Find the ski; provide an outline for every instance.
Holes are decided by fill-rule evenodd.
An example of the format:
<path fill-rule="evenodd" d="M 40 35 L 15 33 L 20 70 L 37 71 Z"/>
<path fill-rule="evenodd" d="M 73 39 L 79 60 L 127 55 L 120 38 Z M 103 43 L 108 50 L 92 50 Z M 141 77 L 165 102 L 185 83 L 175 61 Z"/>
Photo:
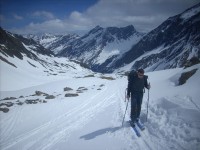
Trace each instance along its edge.
<path fill-rule="evenodd" d="M 145 126 L 141 123 L 138 121 L 137 120 L 136 124 L 140 129 L 141 131 L 145 130 Z"/>
<path fill-rule="evenodd" d="M 131 126 L 138 137 L 141 137 L 141 135 L 139 131 L 138 131 L 136 127 L 133 127 Z"/>
<path fill-rule="evenodd" d="M 130 125 L 133 130 L 134 130 L 135 134 L 139 137 L 141 137 L 141 135 L 139 131 L 137 129 L 135 125 L 133 125 L 130 121 Z"/>

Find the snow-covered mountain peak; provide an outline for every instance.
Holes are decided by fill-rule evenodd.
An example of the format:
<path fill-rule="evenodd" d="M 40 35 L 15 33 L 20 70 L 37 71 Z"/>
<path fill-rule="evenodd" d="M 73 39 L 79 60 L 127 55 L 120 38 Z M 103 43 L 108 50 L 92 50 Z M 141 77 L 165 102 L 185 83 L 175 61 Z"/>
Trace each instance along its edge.
<path fill-rule="evenodd" d="M 131 36 L 136 33 L 137 35 L 138 33 L 135 29 L 133 25 L 128 25 L 130 26 L 122 27 L 109 27 L 105 28 L 98 26 L 97 26 L 91 30 L 84 36 L 82 38 L 88 37 L 93 38 L 95 35 L 95 37 L 99 37 L 102 36 L 100 37 L 104 39 L 106 38 L 110 38 L 110 40 L 114 40 L 115 36 L 118 40 L 126 39 L 130 37 Z"/>
<path fill-rule="evenodd" d="M 88 36 L 89 34 L 93 34 L 99 31 L 101 31 L 105 28 L 99 26 L 98 24 L 97 26 L 88 32 Z"/>
<path fill-rule="evenodd" d="M 134 25 L 128 25 L 130 26 L 122 27 L 109 27 L 105 28 L 98 26 L 97 26 L 88 32 L 88 33 L 74 41 L 70 43 L 68 43 L 68 46 L 64 47 L 58 54 L 59 56 L 63 56 L 68 57 L 71 59 L 78 59 L 78 60 L 88 64 L 92 69 L 96 71 L 100 71 L 100 69 L 99 65 L 102 65 L 103 68 L 110 63 L 127 51 L 142 38 L 143 34 L 139 32 L 137 32 L 133 26 Z"/>

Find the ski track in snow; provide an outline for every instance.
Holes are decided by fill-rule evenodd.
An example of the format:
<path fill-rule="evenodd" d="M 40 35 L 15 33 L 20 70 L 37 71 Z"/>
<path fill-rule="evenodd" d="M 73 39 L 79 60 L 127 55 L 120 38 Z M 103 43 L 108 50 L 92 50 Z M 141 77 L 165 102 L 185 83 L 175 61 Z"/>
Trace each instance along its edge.
<path fill-rule="evenodd" d="M 31 149 L 31 147 L 34 147 L 40 149 L 49 149 L 56 143 L 64 138 L 69 137 L 71 132 L 82 126 L 92 119 L 93 116 L 100 111 L 103 111 L 104 107 L 106 107 L 113 103 L 114 102 L 110 100 L 115 97 L 115 93 L 106 98 L 105 97 L 102 101 L 96 102 L 95 99 L 100 99 L 97 97 L 103 97 L 103 96 L 107 90 L 107 88 L 104 89 L 104 90 L 87 100 L 84 104 L 73 109 L 58 117 L 54 120 L 52 120 L 41 126 L 21 135 L 16 137 L 16 138 L 9 140 L 9 143 L 5 142 L 0 144 L 2 148 L 3 146 L 3 149 L 9 149 L 22 142 L 25 144 L 24 148 L 22 149 Z M 11 131 L 15 129 L 14 128 L 15 120 L 19 118 L 19 113 L 17 112 L 10 121 L 12 123 L 7 130 L 11 133 Z M 33 141 L 28 144 L 27 145 L 23 142 L 25 141 Z M 78 112 L 82 112 L 80 114 L 76 115 Z M 40 141 L 44 141 L 41 144 Z M 9 132 L 4 131 L 7 133 Z M 36 135 L 39 134 L 39 136 Z M 97 109 L 100 108 L 102 109 Z"/>
<path fill-rule="evenodd" d="M 8 138 L 12 135 L 13 131 L 14 127 L 15 129 L 16 120 L 17 122 L 18 118 L 22 118 L 20 117 L 21 115 L 21 107 L 19 110 L 18 108 L 16 112 L 15 112 L 13 117 L 11 118 L 6 118 L 9 120 L 2 120 L 2 122 L 8 121 L 9 126 L 6 126 L 3 131 L 2 129 L 1 132 L 2 137 L 8 137 L 4 139 L 6 141 L 10 139 Z"/>

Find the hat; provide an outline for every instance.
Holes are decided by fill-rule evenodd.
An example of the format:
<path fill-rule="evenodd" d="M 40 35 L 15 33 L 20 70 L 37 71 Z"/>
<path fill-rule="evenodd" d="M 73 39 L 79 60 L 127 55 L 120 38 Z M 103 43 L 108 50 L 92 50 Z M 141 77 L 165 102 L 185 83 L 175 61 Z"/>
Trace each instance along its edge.
<path fill-rule="evenodd" d="M 137 70 L 139 71 L 138 72 L 142 74 L 144 74 L 144 70 L 141 68 Z"/>

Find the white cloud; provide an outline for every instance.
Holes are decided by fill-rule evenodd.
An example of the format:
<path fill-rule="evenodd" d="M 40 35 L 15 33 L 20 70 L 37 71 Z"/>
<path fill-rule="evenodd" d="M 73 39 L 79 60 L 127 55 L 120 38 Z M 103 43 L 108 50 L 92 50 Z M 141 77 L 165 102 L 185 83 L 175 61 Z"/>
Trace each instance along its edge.
<path fill-rule="evenodd" d="M 66 27 L 62 20 L 56 19 L 54 20 L 45 21 L 41 23 L 33 23 L 33 22 L 26 26 L 26 27 L 19 29 L 13 28 L 12 31 L 21 34 L 33 33 L 34 34 L 47 32 L 47 33 L 51 32 L 52 33 L 62 32 L 64 31 Z"/>
<path fill-rule="evenodd" d="M 55 33 L 60 34 L 69 33 L 75 31 L 82 33 L 83 31 L 81 30 L 87 30 L 89 29 L 86 24 L 85 26 L 82 24 L 80 25 L 74 22 L 74 21 L 72 22 L 67 20 L 53 19 L 51 20 L 45 21 L 41 23 L 33 23 L 33 22 L 28 25 L 24 27 L 19 29 L 20 28 L 14 28 L 9 31 L 11 31 L 20 34 L 26 34 L 30 33 L 34 34 L 43 33 Z M 80 19 L 79 22 L 80 24 Z"/>
<path fill-rule="evenodd" d="M 37 17 L 44 19 L 54 19 L 55 17 L 51 12 L 43 11 L 37 11 L 33 13 L 32 16 Z"/>
<path fill-rule="evenodd" d="M 69 17 L 70 18 L 64 21 L 69 22 L 70 22 L 74 24 L 75 25 L 87 26 L 88 25 L 92 23 L 91 19 L 83 14 L 77 11 L 74 11 L 74 13 L 73 11 Z"/>
<path fill-rule="evenodd" d="M 105 27 L 112 26 L 116 26 L 120 27 L 130 25 L 130 24 L 134 25 L 136 29 L 143 32 L 147 32 L 153 29 L 159 25 L 168 18 L 181 12 L 188 8 L 197 3 L 198 0 L 165 0 L 99 0 L 96 4 L 90 7 L 86 10 L 84 12 L 74 11 L 65 19 L 57 19 L 52 13 L 44 11 L 38 11 L 33 14 L 37 17 L 42 17 L 46 19 L 46 21 L 39 23 L 32 23 L 28 25 L 23 29 L 19 30 L 20 29 L 15 29 L 16 32 L 30 33 L 47 32 L 58 33 L 73 32 L 85 30 L 89 30 L 97 25 Z"/>
<path fill-rule="evenodd" d="M 181 12 L 195 4 L 199 0 L 189 0 L 191 1 L 185 0 L 139 0 L 100 0 L 98 3 L 88 9 L 84 14 L 86 16 L 92 20 L 94 24 L 98 24 L 102 26 L 124 26 L 129 25 L 131 24 L 135 26 L 137 30 L 144 31 L 149 31 L 153 29 L 159 25 L 168 18 Z"/>

